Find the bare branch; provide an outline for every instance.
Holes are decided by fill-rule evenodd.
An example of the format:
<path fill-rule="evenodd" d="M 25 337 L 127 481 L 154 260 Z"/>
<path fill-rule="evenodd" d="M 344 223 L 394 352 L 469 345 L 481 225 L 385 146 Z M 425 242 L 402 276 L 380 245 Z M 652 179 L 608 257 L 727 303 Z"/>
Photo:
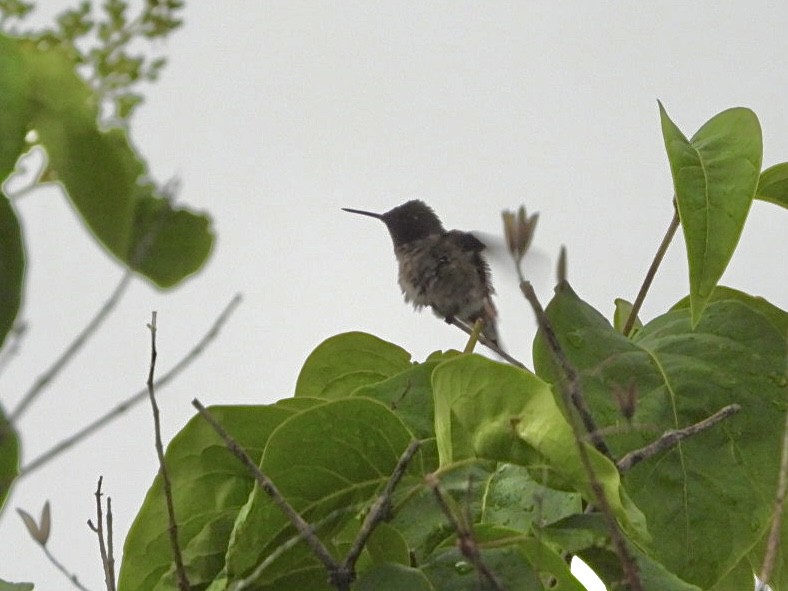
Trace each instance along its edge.
<path fill-rule="evenodd" d="M 410 462 L 421 444 L 418 440 L 412 440 L 399 459 L 397 464 L 383 491 L 376 500 L 366 517 L 359 533 L 345 559 L 343 566 L 348 572 L 353 573 L 357 560 L 374 530 L 380 522 L 386 519 L 391 509 L 391 500 L 394 490 L 403 476 Z"/>
<path fill-rule="evenodd" d="M 111 410 L 54 446 L 21 468 L 18 478 L 22 478 L 50 461 L 73 446 L 94 433 L 119 416 L 148 397 L 148 388 L 143 388 L 132 396 L 123 401 Z M 233 311 L 237 308 L 242 299 L 240 294 L 236 294 L 216 319 L 210 328 L 195 346 L 174 366 L 165 374 L 155 381 L 154 386 L 158 390 L 164 387 L 171 381 L 177 377 L 202 354 L 209 344 L 216 338 Z"/>
<path fill-rule="evenodd" d="M 680 221 L 678 211 L 675 206 L 675 197 L 674 199 L 674 214 L 667 231 L 649 268 L 622 331 L 624 336 L 629 336 L 641 307 L 644 301 L 649 288 L 663 259 L 679 225 Z"/>
<path fill-rule="evenodd" d="M 533 308 L 538 325 L 544 336 L 551 351 L 553 357 L 564 374 L 567 393 L 572 406 L 576 409 L 592 443 L 597 450 L 612 459 L 612 455 L 602 436 L 588 407 L 583 394 L 578 374 L 567 358 L 559 342 L 556 334 L 540 303 L 529 281 L 521 281 L 520 286 L 522 292 Z"/>
<path fill-rule="evenodd" d="M 508 354 L 499 346 L 488 339 L 482 333 L 478 333 L 478 341 L 493 351 L 509 363 L 522 369 L 527 369 L 523 363 Z M 469 336 L 473 334 L 473 329 L 464 324 L 463 322 L 453 317 L 446 320 L 447 322 L 459 328 L 469 335 Z"/>
<path fill-rule="evenodd" d="M 530 283 L 523 280 L 520 284 L 521 290 L 533 308 L 539 327 L 546 339 L 554 359 L 564 374 L 564 380 L 558 380 L 565 407 L 575 407 L 589 437 L 597 450 L 612 459 L 609 449 L 602 438 L 586 404 L 578 374 L 567 358 L 562 349 L 549 319 L 545 313 Z M 591 463 L 588 450 L 584 442 L 585 436 L 574 415 L 570 413 L 568 421 L 573 431 L 579 457 L 586 473 L 594 496 L 593 503 L 598 509 L 603 517 L 609 530 L 613 546 L 620 563 L 630 591 L 643 591 L 637 565 L 627 546 L 624 535 L 617 522 L 604 491 Z"/>
<path fill-rule="evenodd" d="M 316 535 L 311 525 L 291 506 L 271 480 L 262 472 L 251 458 L 214 418 L 196 397 L 191 403 L 201 415 L 223 440 L 226 446 L 241 462 L 254 477 L 260 486 L 270 497 L 296 529 L 328 571 L 331 583 L 340 591 L 349 591 L 352 580 L 352 574 L 336 561 L 322 542 Z"/>
<path fill-rule="evenodd" d="M 72 342 L 46 371 L 38 377 L 32 386 L 25 394 L 9 416 L 9 421 L 13 423 L 21 416 L 28 407 L 44 390 L 82 347 L 101 325 L 123 296 L 129 284 L 133 274 L 130 270 L 125 273 L 109 298 L 90 321 L 80 332 Z"/>
<path fill-rule="evenodd" d="M 466 524 L 456 516 L 450 507 L 440 486 L 440 479 L 433 473 L 425 477 L 426 483 L 433 491 L 438 504 L 457 536 L 457 542 L 458 548 L 462 555 L 469 560 L 481 577 L 487 580 L 496 591 L 506 591 L 506 588 L 484 562 L 477 544 L 474 538 L 470 523 Z"/>
<path fill-rule="evenodd" d="M 783 435 L 782 450 L 777 492 L 775 497 L 771 528 L 768 538 L 766 552 L 759 576 L 759 581 L 757 591 L 763 591 L 771 578 L 781 541 L 780 536 L 783 512 L 788 491 L 788 412 L 787 410 Z"/>
<path fill-rule="evenodd" d="M 680 441 L 710 428 L 740 411 L 741 407 L 737 404 L 731 404 L 721 409 L 712 415 L 705 419 L 682 429 L 666 431 L 660 438 L 644 447 L 628 453 L 617 462 L 618 470 L 623 474 L 639 463 L 677 445 Z"/>
<path fill-rule="evenodd" d="M 58 561 L 48 548 L 47 544 L 51 527 L 51 516 L 48 500 L 45 504 L 41 514 L 40 522 L 38 523 L 26 512 L 20 509 L 16 509 L 31 536 L 41 547 L 48 560 L 78 589 L 82 591 L 90 591 L 80 583 L 76 575 L 70 572 L 63 564 Z"/>
<path fill-rule="evenodd" d="M 161 436 L 159 409 L 155 399 L 154 375 L 157 356 L 156 341 L 157 321 L 157 313 L 153 311 L 151 321 L 148 325 L 151 335 L 151 358 L 147 386 L 153 414 L 155 437 L 155 445 L 160 467 L 158 472 L 161 474 L 169 521 L 169 526 L 168 530 L 172 554 L 175 564 L 179 591 L 190 591 L 190 584 L 185 569 L 178 539 L 178 528 L 174 508 L 171 484 L 166 466 L 163 446 Z"/>
<path fill-rule="evenodd" d="M 114 566 L 114 560 L 112 542 L 111 519 L 111 508 L 110 499 L 107 500 L 107 522 L 108 526 L 107 539 L 109 551 L 105 543 L 104 524 L 104 520 L 101 499 L 102 495 L 101 488 L 103 479 L 100 475 L 96 490 L 94 494 L 96 498 L 96 505 L 97 521 L 95 525 L 88 519 L 88 526 L 98 535 L 100 554 L 105 575 L 105 584 L 107 591 L 115 591 L 116 589 Z"/>

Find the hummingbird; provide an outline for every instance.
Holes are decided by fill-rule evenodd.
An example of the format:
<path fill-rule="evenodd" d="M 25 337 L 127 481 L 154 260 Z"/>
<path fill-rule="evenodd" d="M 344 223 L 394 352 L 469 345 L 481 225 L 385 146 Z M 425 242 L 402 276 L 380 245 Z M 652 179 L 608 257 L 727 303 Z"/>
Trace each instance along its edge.
<path fill-rule="evenodd" d="M 496 324 L 497 311 L 491 300 L 494 290 L 491 283 L 490 268 L 481 253 L 487 246 L 472 233 L 455 230 L 446 231 L 434 210 L 420 200 L 411 200 L 382 214 L 349 208 L 341 208 L 345 211 L 375 218 L 384 222 L 390 234 L 399 268 L 398 280 L 406 302 L 412 302 L 417 310 L 429 305 L 437 316 L 450 322 L 455 318 L 471 325 L 480 318 L 483 323 L 482 334 L 494 344 L 499 345 Z"/>

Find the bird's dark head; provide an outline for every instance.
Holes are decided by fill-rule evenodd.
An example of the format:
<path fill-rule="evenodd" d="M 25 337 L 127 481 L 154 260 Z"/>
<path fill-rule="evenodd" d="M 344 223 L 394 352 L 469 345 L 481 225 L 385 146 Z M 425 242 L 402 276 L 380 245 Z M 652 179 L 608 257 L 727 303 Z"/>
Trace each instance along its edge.
<path fill-rule="evenodd" d="M 378 214 L 366 211 L 343 208 L 347 211 L 381 219 L 386 225 L 390 233 L 395 247 L 433 235 L 442 235 L 445 231 L 439 219 L 433 210 L 423 202 L 419 200 L 411 200 L 382 214 Z"/>

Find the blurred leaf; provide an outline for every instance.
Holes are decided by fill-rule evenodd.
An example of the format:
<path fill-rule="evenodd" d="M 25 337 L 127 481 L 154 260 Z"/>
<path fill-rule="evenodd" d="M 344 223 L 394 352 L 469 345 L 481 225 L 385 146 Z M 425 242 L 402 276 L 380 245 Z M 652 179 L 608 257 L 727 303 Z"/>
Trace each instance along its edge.
<path fill-rule="evenodd" d="M 670 119 L 661 103 L 659 103 L 664 140 L 673 178 L 676 198 L 687 249 L 689 267 L 692 326 L 697 325 L 714 287 L 724 271 L 736 247 L 758 184 L 762 158 L 762 142 L 760 125 L 754 113 L 747 108 L 735 108 L 724 111 L 707 121 L 689 141 Z"/>
<path fill-rule="evenodd" d="M 554 399 L 549 384 L 529 372 L 475 355 L 466 355 L 443 363 L 434 370 L 433 379 L 435 398 L 436 434 L 442 468 L 465 459 L 477 457 L 535 467 L 544 470 L 546 484 L 571 487 L 589 500 L 594 500 L 590 479 L 581 461 L 573 431 Z M 648 540 L 643 514 L 630 500 L 621 486 L 617 467 L 587 443 L 583 443 L 596 476 L 616 517 L 635 539 Z"/>
<path fill-rule="evenodd" d="M 125 265 L 140 273 L 162 288 L 172 287 L 204 265 L 212 247 L 213 237 L 208 216 L 173 206 L 149 181 L 146 165 L 131 146 L 125 131 L 120 129 L 102 130 L 98 128 L 96 98 L 91 90 L 75 73 L 73 61 L 55 49 L 43 51 L 29 41 L 18 41 L 18 47 L 23 56 L 31 89 L 27 99 L 30 111 L 26 124 L 38 132 L 39 140 L 47 152 L 50 172 L 54 172 L 89 229 L 104 247 Z"/>
<path fill-rule="evenodd" d="M 331 548 L 336 535 L 366 507 L 370 505 L 393 471 L 398 459 L 413 437 L 398 418 L 380 402 L 354 397 L 325 402 L 292 416 L 275 429 L 267 443 L 260 468 L 274 482 L 281 493 L 315 530 L 318 536 Z M 316 573 L 326 580 L 325 569 L 301 539 L 291 547 L 282 546 L 297 537 L 295 529 L 266 493 L 256 486 L 236 525 L 227 555 L 227 571 L 230 581 L 250 575 L 254 568 L 279 548 L 283 549 L 261 573 L 254 586 L 258 590 L 296 588 L 288 577 L 296 573 Z M 407 472 L 421 480 L 421 462 L 417 454 Z"/>
<path fill-rule="evenodd" d="M 756 193 L 756 198 L 774 203 L 788 209 L 788 162 L 784 162 L 775 165 L 761 172 Z"/>
<path fill-rule="evenodd" d="M 4 194 L 0 190 L 0 350 L 3 345 L 8 334 L 12 329 L 21 305 L 25 266 L 25 259 L 20 226 L 13 208 Z M 3 502 L 0 496 L 0 507 Z"/>
<path fill-rule="evenodd" d="M 699 324 L 692 330 L 689 309 L 674 310 L 649 322 L 631 341 L 618 334 L 599 313 L 577 297 L 567 284 L 561 285 L 546 311 L 568 358 L 580 375 L 585 396 L 600 428 L 606 431 L 606 441 L 617 457 L 650 443 L 666 430 L 685 427 L 706 418 L 728 404 L 738 403 L 742 411 L 706 432 L 691 437 L 669 451 L 635 466 L 624 478 L 625 489 L 646 516 L 653 543 L 647 547 L 652 558 L 684 580 L 707 590 L 735 566 L 762 536 L 771 515 L 771 505 L 776 484 L 778 459 L 775 455 L 788 401 L 786 394 L 786 339 L 770 320 L 738 300 L 711 301 Z M 627 384 L 633 379 L 639 392 L 637 410 L 631 427 L 621 416 L 612 393 L 616 385 Z M 539 376 L 550 381 L 560 380 L 544 340 L 540 334 L 535 342 L 534 361 Z"/>
<path fill-rule="evenodd" d="M 12 485 L 19 473 L 19 461 L 20 455 L 18 435 L 10 423 L 6 419 L 3 409 L 0 406 L 0 512 L 1 512 Z"/>
<path fill-rule="evenodd" d="M 24 60 L 15 43 L 0 33 L 0 185 L 13 172 L 15 164 L 25 148 L 25 135 L 28 130 L 29 118 L 27 99 L 30 92 L 30 76 L 25 67 Z"/>
<path fill-rule="evenodd" d="M 0 580 L 0 591 L 33 591 L 34 587 L 33 583 L 10 583 L 1 579 Z"/>
<path fill-rule="evenodd" d="M 411 367 L 410 354 L 402 348 L 371 335 L 360 332 L 350 332 L 328 338 L 310 354 L 300 372 L 295 389 L 295 396 L 307 396 L 330 399 L 348 396 L 358 387 L 382 381 Z"/>
<path fill-rule="evenodd" d="M 50 504 L 47 500 L 42 509 L 40 520 L 37 523 L 32 516 L 23 510 L 18 508 L 17 511 L 24 523 L 28 532 L 33 539 L 42 546 L 46 546 L 51 530 L 51 519 Z"/>
<path fill-rule="evenodd" d="M 190 582 L 197 587 L 209 583 L 224 567 L 225 556 L 236 517 L 248 498 L 255 481 L 238 459 L 232 454 L 204 419 L 197 415 L 171 440 L 165 456 L 173 491 L 173 502 L 179 521 L 179 539 Z M 118 582 L 119 591 L 147 591 L 172 582 L 176 589 L 168 533 L 168 520 L 160 476 L 157 476 L 127 535 Z M 218 406 L 207 409 L 255 461 L 259 460 L 270 435 L 279 424 L 298 411 L 277 404 L 268 406 Z"/>

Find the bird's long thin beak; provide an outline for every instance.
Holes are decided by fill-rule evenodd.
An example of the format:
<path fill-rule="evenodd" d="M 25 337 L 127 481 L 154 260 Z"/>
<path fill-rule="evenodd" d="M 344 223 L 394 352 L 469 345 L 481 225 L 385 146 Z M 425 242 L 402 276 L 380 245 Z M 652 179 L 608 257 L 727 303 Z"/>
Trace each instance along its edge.
<path fill-rule="evenodd" d="M 357 214 L 364 215 L 378 219 L 382 219 L 382 214 L 375 213 L 366 211 L 348 208 L 342 208 L 342 210 L 348 212 Z"/>

